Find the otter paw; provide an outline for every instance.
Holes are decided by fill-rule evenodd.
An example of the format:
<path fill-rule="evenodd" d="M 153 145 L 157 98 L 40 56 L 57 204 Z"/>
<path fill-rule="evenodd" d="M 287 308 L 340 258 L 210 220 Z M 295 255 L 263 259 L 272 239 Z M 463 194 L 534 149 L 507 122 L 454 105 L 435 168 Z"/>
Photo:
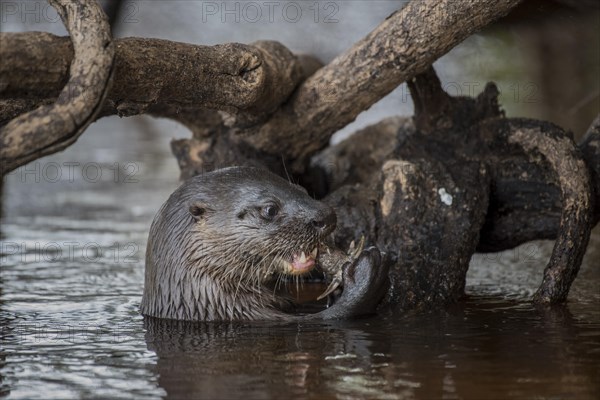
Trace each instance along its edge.
<path fill-rule="evenodd" d="M 330 318 L 346 318 L 374 313 L 377 306 L 387 290 L 389 266 L 389 262 L 386 257 L 376 247 L 370 247 L 362 252 L 356 261 L 346 264 L 343 268 L 343 276 L 344 288 L 340 297 L 332 307 L 325 311 L 330 315 Z"/>

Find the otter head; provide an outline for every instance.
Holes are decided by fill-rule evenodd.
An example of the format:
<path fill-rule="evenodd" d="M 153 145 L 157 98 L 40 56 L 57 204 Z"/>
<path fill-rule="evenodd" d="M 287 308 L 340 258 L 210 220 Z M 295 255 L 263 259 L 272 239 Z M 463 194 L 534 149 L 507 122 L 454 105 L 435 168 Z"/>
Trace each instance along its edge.
<path fill-rule="evenodd" d="M 305 189 L 265 170 L 247 167 L 232 167 L 193 177 L 181 185 L 170 197 L 158 213 L 151 227 L 146 260 L 146 284 L 155 287 L 165 279 L 165 275 L 175 280 L 180 276 L 208 276 L 221 283 L 243 284 L 247 286 L 259 285 L 273 273 L 300 275 L 308 272 L 314 268 L 319 242 L 332 232 L 336 224 L 336 215 L 331 207 L 310 197 Z"/>
<path fill-rule="evenodd" d="M 274 272 L 296 275 L 304 274 L 314 268 L 318 244 L 335 229 L 336 219 L 334 211 L 329 206 L 310 197 L 305 189 L 267 171 L 249 167 L 235 167 L 217 171 L 191 179 L 182 186 L 186 201 L 184 208 L 190 222 L 188 235 L 197 238 L 193 243 L 191 268 L 195 259 L 203 258 L 202 262 L 216 274 L 225 274 L 229 277 L 245 278 L 257 283 Z"/>

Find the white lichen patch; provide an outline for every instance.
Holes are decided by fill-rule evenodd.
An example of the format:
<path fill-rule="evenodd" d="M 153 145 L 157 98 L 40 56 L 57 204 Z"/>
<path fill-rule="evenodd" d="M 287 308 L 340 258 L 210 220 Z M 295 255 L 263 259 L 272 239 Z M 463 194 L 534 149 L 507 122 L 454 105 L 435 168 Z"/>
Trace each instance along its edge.
<path fill-rule="evenodd" d="M 449 206 L 451 206 L 453 201 L 453 196 L 448 193 L 447 193 L 445 188 L 441 188 L 437 191 L 440 196 L 441 201 L 445 204 Z"/>

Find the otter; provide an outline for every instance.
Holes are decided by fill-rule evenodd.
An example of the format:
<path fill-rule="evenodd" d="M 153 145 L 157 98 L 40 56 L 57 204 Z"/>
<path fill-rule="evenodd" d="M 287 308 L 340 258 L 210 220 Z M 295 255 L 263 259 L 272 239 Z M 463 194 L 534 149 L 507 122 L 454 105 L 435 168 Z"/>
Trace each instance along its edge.
<path fill-rule="evenodd" d="M 352 262 L 343 266 L 343 291 L 333 305 L 319 313 L 300 315 L 286 313 L 287 300 L 266 286 L 275 273 L 301 277 L 315 267 L 320 245 L 335 228 L 337 216 L 331 207 L 310 197 L 305 189 L 266 170 L 249 167 L 231 167 L 196 176 L 184 182 L 164 203 L 153 220 L 149 234 L 146 256 L 144 293 L 141 304 L 141 313 L 148 316 L 178 320 L 197 321 L 326 319 L 347 318 L 372 313 L 385 292 L 387 269 L 380 252 L 375 248 L 366 249 Z"/>

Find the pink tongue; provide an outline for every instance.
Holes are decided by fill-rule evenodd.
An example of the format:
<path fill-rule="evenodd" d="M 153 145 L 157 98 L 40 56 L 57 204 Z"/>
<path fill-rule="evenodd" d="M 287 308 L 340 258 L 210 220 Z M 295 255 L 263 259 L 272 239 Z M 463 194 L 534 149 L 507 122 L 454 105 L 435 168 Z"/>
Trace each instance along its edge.
<path fill-rule="evenodd" d="M 315 263 L 314 259 L 310 258 L 307 258 L 305 262 L 300 261 L 298 256 L 294 255 L 292 262 L 292 267 L 294 270 L 298 270 L 302 271 L 303 270 L 307 270 L 313 267 Z"/>

